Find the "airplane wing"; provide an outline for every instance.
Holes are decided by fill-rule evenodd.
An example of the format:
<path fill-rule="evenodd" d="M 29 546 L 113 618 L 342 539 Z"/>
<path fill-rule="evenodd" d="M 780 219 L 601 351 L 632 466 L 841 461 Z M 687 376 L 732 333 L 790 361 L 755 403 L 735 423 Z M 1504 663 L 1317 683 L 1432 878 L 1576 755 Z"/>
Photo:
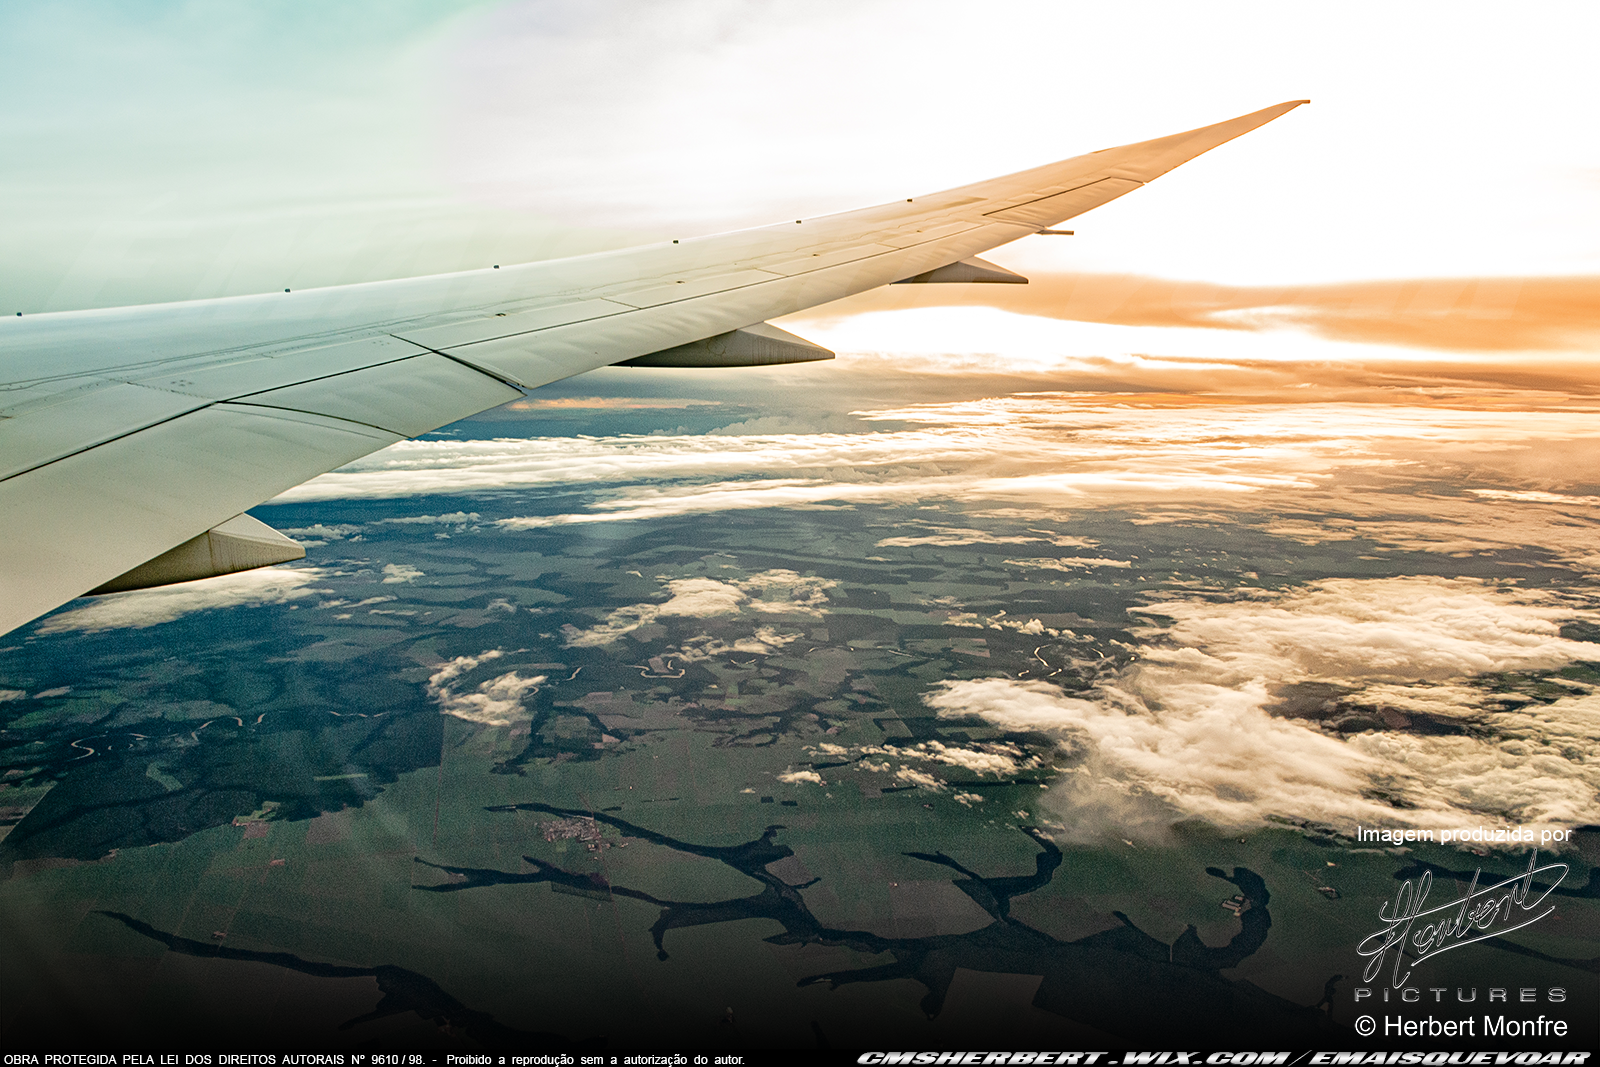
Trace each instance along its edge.
<path fill-rule="evenodd" d="M 233 298 L 0 319 L 0 634 L 77 596 L 204 577 L 302 557 L 303 549 L 243 512 L 293 486 L 371 452 L 521 396 L 523 391 L 606 365 L 731 366 L 828 358 L 830 354 L 763 322 L 885 284 L 905 281 L 1022 281 L 972 257 L 1095 208 L 1306 102 L 1291 101 L 1200 129 L 1095 153 L 935 194 L 836 215 L 589 256 L 419 278 Z"/>

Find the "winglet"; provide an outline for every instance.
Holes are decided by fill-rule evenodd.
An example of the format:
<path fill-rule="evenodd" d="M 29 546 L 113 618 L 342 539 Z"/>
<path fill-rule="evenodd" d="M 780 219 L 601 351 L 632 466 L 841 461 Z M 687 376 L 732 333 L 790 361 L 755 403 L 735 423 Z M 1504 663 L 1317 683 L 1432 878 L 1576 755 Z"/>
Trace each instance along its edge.
<path fill-rule="evenodd" d="M 1147 182 L 1204 153 L 1263 125 L 1310 101 L 1304 99 L 1288 101 L 1225 121 L 1156 139 L 1096 152 L 1095 156 L 1127 156 L 1127 161 L 1115 164 L 1107 173 L 1112 176 Z"/>

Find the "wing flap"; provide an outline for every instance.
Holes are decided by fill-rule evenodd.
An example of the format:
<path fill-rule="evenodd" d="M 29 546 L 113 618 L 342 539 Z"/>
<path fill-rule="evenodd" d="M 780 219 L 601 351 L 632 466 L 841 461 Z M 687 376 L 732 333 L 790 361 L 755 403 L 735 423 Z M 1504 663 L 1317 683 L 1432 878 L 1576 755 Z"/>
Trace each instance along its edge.
<path fill-rule="evenodd" d="M 213 405 L 0 482 L 0 516 L 4 516 L 6 567 L 0 571 L 0 632 L 4 632 L 124 573 L 300 482 L 401 439 L 399 435 L 316 415 Z"/>

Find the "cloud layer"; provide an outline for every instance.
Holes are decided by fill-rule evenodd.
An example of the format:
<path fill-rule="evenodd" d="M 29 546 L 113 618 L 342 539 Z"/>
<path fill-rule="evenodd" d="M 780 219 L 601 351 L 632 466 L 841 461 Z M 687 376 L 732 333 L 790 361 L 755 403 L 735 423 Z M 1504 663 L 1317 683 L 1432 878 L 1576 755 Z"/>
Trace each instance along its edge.
<path fill-rule="evenodd" d="M 1000 679 L 946 682 L 926 698 L 942 718 L 974 716 L 1009 730 L 1042 732 L 1057 737 L 1073 764 L 1050 795 L 1055 810 L 1074 834 L 1158 837 L 1176 820 L 1197 819 L 1231 830 L 1285 821 L 1351 833 L 1357 824 L 1436 829 L 1504 823 L 1571 827 L 1600 819 L 1600 772 L 1587 757 L 1600 740 L 1600 693 L 1583 683 L 1566 682 L 1571 694 L 1547 701 L 1505 696 L 1472 680 L 1480 676 L 1555 669 L 1577 660 L 1600 660 L 1600 646 L 1561 638 L 1558 623 L 1594 614 L 1550 594 L 1461 579 L 1399 578 L 1372 580 L 1331 579 L 1280 594 L 1257 591 L 1239 598 L 1165 601 L 1156 610 L 1172 622 L 1147 629 L 1137 659 L 1088 699 L 1070 697 L 1048 683 Z M 1308 682 L 1331 688 L 1344 712 L 1370 714 L 1368 727 L 1347 735 L 1280 714 L 1280 695 Z M 1429 716 L 1460 731 L 1427 733 L 1405 729 L 1406 716 Z"/>
<path fill-rule="evenodd" d="M 639 603 L 612 610 L 595 626 L 582 630 L 568 625 L 566 647 L 594 647 L 606 645 L 662 618 L 710 618 L 718 616 L 779 615 L 821 616 L 827 590 L 838 583 L 777 568 L 745 578 L 731 578 L 727 581 L 700 577 L 662 580 L 669 597 L 664 603 Z M 754 636 L 729 642 L 706 635 L 685 644 L 682 655 L 688 659 L 705 658 L 730 651 L 771 652 L 794 639 L 769 625 L 759 628 Z"/>
<path fill-rule="evenodd" d="M 1418 278 L 1288 286 L 1237 286 L 1119 274 L 1043 274 L 1030 271 L 1028 286 L 894 286 L 864 294 L 828 310 L 832 313 L 942 306 L 987 306 L 1021 314 L 1123 326 L 1212 329 L 1237 332 L 1297 328 L 1335 341 L 1477 353 L 1536 351 L 1592 351 L 1600 337 L 1600 276 Z"/>
<path fill-rule="evenodd" d="M 91 632 L 128 628 L 143 628 L 165 623 L 199 611 L 290 603 L 328 590 L 312 587 L 322 575 L 316 568 L 274 567 L 156 588 L 106 595 L 48 617 L 38 624 L 38 633 Z"/>
<path fill-rule="evenodd" d="M 548 679 L 545 675 L 526 677 L 517 672 L 507 672 L 488 679 L 465 691 L 461 687 L 461 678 L 486 663 L 502 658 L 506 653 L 495 648 L 472 656 L 456 657 L 439 667 L 427 680 L 426 691 L 444 714 L 481 725 L 502 726 L 532 718 L 521 702 Z"/>

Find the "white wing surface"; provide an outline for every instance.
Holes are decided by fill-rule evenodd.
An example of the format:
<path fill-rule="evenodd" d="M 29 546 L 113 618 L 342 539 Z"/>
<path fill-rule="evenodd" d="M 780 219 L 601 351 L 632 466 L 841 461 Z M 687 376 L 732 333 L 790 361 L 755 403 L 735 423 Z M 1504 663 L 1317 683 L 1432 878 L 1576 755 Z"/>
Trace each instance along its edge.
<path fill-rule="evenodd" d="M 1097 207 L 1303 103 L 1292 101 L 1197 130 L 1096 153 L 936 194 L 842 214 L 590 256 L 437 276 L 245 297 L 0 319 L 0 634 L 91 590 L 128 588 L 277 562 L 300 554 L 259 524 L 225 523 L 288 488 L 380 448 L 517 398 L 525 390 L 600 367 L 672 350 L 667 366 L 687 352 L 742 350 L 715 342 L 719 335 L 902 279 L 916 279 Z M 787 336 L 770 328 L 750 334 L 762 363 Z"/>

